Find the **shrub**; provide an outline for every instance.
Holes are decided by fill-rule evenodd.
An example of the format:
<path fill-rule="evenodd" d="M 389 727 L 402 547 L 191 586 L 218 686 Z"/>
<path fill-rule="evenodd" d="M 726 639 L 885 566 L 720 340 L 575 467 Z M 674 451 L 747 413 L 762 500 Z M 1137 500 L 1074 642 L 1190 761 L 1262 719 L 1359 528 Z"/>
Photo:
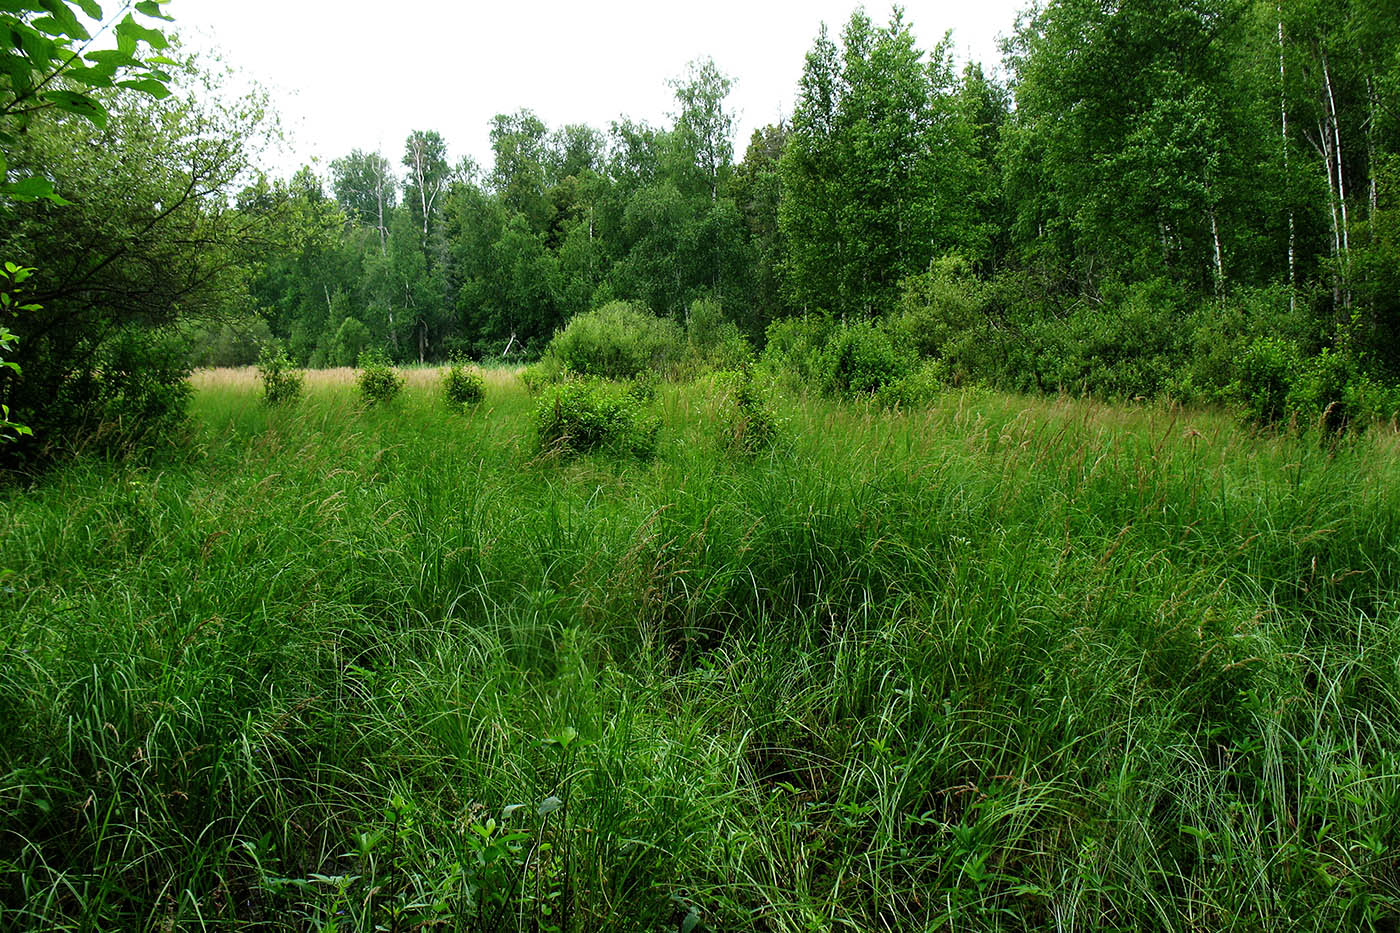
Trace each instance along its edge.
<path fill-rule="evenodd" d="M 828 343 L 818 354 L 814 364 L 818 386 L 827 394 L 840 396 L 872 394 L 904 377 L 912 368 L 913 361 L 910 355 L 897 348 L 892 337 L 872 323 L 858 322 L 840 327 Z"/>
<path fill-rule="evenodd" d="M 1287 398 L 1287 407 L 1303 429 L 1315 425 L 1323 435 L 1339 435 L 1364 426 L 1364 419 L 1382 414 L 1387 402 L 1386 393 L 1362 372 L 1354 356 L 1350 353 L 1329 348 L 1304 363 Z"/>
<path fill-rule="evenodd" d="M 604 450 L 646 458 L 654 452 L 660 421 L 645 414 L 642 403 L 619 386 L 596 379 L 574 379 L 549 387 L 533 411 L 540 450 L 567 453 L 578 453 Z"/>
<path fill-rule="evenodd" d="M 264 346 L 259 356 L 257 367 L 264 389 L 263 402 L 270 405 L 277 405 L 292 401 L 299 397 L 303 389 L 304 375 L 302 371 L 295 368 L 280 345 L 275 344 Z"/>
<path fill-rule="evenodd" d="M 7 419 L 25 425 L 31 431 L 0 446 L 0 469 L 50 462 L 65 455 L 83 452 L 124 458 L 177 439 L 182 435 L 192 390 L 188 382 L 187 346 L 177 335 L 132 327 L 94 346 L 82 359 L 59 359 L 41 352 L 25 359 L 24 380 L 10 378 L 8 365 L 0 370 L 0 401 L 11 408 Z M 44 379 L 29 381 L 32 373 L 43 371 Z"/>
<path fill-rule="evenodd" d="M 910 347 L 921 357 L 942 357 L 960 337 L 978 328 L 985 320 L 990 299 L 988 286 L 975 276 L 966 260 L 955 254 L 934 260 L 927 272 L 908 278 L 903 282 L 898 314 L 890 321 L 890 330 L 901 343 Z"/>
<path fill-rule="evenodd" d="M 348 366 L 353 364 L 366 353 L 372 340 L 372 336 L 367 326 L 353 316 L 347 316 L 339 326 L 326 349 L 326 361 L 332 365 L 339 366 Z"/>
<path fill-rule="evenodd" d="M 692 369 L 696 371 L 711 369 L 740 371 L 753 362 L 753 349 L 736 324 L 726 318 L 718 302 L 706 299 L 693 301 L 687 315 L 686 337 L 690 348 Z"/>
<path fill-rule="evenodd" d="M 660 378 L 653 370 L 639 374 L 626 382 L 626 393 L 640 403 L 645 404 L 656 399 Z"/>
<path fill-rule="evenodd" d="M 1274 425 L 1283 419 L 1287 411 L 1289 396 L 1299 372 L 1299 359 L 1296 347 L 1282 340 L 1267 337 L 1254 340 L 1238 359 L 1236 366 L 1236 378 L 1230 385 L 1228 395 L 1242 407 L 1247 420 L 1258 426 Z"/>
<path fill-rule="evenodd" d="M 188 381 L 189 369 L 175 337 L 132 329 L 125 332 L 102 350 L 96 370 L 70 384 L 55 404 L 66 409 L 71 403 L 67 390 L 84 399 L 77 409 L 86 411 L 88 424 L 76 446 L 111 455 L 126 456 L 165 443 L 179 435 L 186 424 L 187 410 L 193 391 Z"/>
<path fill-rule="evenodd" d="M 778 320 L 770 324 L 766 332 L 766 344 L 763 356 L 763 365 L 776 375 L 785 376 L 802 385 L 811 385 L 815 380 L 815 362 L 839 326 L 824 314 Z"/>
<path fill-rule="evenodd" d="M 622 301 L 613 301 L 596 310 L 577 315 L 552 338 L 545 355 L 554 358 L 556 366 L 577 374 L 617 379 L 629 378 L 647 370 L 665 374 L 682 358 L 685 342 L 680 328 L 675 322 L 657 317 L 644 309 Z"/>
<path fill-rule="evenodd" d="M 760 393 L 754 388 L 751 370 L 745 369 L 737 373 L 724 373 L 728 389 L 722 408 L 725 427 L 725 442 L 728 449 L 747 454 L 754 454 L 774 446 L 780 434 L 780 423 L 765 403 Z"/>
<path fill-rule="evenodd" d="M 475 405 L 484 398 L 484 379 L 476 368 L 459 361 L 453 361 L 441 376 L 444 392 L 449 402 L 458 406 Z"/>
<path fill-rule="evenodd" d="M 396 397 L 403 387 L 404 380 L 392 366 L 383 352 L 379 350 L 366 350 L 359 356 L 359 366 L 360 370 L 357 380 L 361 397 L 366 404 L 387 403 Z"/>
<path fill-rule="evenodd" d="M 880 388 L 875 394 L 875 402 L 886 408 L 916 408 L 926 406 L 943 393 L 948 382 L 946 362 L 941 360 L 928 360 L 895 381 Z"/>

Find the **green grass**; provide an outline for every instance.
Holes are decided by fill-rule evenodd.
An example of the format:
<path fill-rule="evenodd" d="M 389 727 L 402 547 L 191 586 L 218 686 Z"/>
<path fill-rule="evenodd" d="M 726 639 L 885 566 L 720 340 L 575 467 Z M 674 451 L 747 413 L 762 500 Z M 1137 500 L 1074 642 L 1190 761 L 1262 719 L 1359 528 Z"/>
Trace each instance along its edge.
<path fill-rule="evenodd" d="M 197 393 L 192 444 L 147 465 L 80 462 L 0 497 L 0 749 L 0 927 L 7 929 L 682 929 L 831 930 L 1395 930 L 1400 909 L 1400 446 L 1378 431 L 1329 451 L 1295 439 L 1250 437 L 1223 415 L 954 392 L 923 411 L 895 414 L 798 398 L 776 399 L 785 437 L 756 456 L 730 454 L 722 401 L 703 387 L 663 388 L 655 404 L 663 425 L 653 460 L 541 455 L 531 433 L 532 398 L 507 376 L 491 375 L 480 407 L 453 412 L 426 378 L 388 405 L 362 411 L 352 385 L 311 382 L 301 403 L 268 409 L 249 382 L 205 383 Z"/>

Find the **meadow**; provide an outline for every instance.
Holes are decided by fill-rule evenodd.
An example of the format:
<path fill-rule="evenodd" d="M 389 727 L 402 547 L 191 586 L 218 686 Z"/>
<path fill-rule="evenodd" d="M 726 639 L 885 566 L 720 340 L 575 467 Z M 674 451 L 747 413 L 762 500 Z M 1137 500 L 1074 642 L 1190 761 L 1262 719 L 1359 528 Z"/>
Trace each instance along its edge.
<path fill-rule="evenodd" d="M 1383 427 L 1337 442 L 1249 433 L 1228 413 L 950 390 L 920 409 L 892 412 L 772 389 L 779 440 L 755 455 L 726 448 L 722 390 L 713 381 L 661 386 L 653 403 L 662 425 L 652 459 L 538 450 L 530 394 L 511 371 L 489 371 L 481 405 L 452 411 L 426 369 L 389 405 L 363 408 L 347 371 L 309 374 L 304 399 L 265 407 L 252 371 L 198 372 L 189 439 L 177 449 L 130 462 L 77 461 L 0 496 L 0 929 L 284 930 L 1395 930 L 1400 919 L 1400 438 Z"/>

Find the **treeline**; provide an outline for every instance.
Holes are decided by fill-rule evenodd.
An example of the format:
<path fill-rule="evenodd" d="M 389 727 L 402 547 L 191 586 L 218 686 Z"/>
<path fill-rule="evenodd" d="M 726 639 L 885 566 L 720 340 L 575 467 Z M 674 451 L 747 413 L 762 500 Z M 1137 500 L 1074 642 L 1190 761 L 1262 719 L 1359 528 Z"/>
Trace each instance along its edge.
<path fill-rule="evenodd" d="M 835 37 L 823 31 L 806 57 L 792 120 L 757 131 L 738 161 L 732 147 L 731 80 L 709 61 L 694 63 L 675 87 L 674 123 L 664 128 L 619 119 L 606 132 L 579 124 L 550 129 L 529 111 L 495 117 L 491 131 L 493 165 L 449 164 L 443 139 L 435 132 L 413 133 L 397 165 L 381 154 L 357 151 L 333 162 L 324 181 L 309 173 L 243 193 L 239 207 L 252 211 L 269 198 L 293 199 L 321 234 L 260 267 L 253 281 L 254 308 L 298 360 L 314 365 L 352 362 L 365 346 L 380 345 L 402 361 L 535 352 L 570 316 L 616 298 L 642 303 L 663 317 L 683 319 L 695 299 L 715 300 L 741 329 L 760 342 L 770 322 L 793 315 L 825 315 L 841 321 L 887 318 L 901 309 L 935 314 L 915 339 L 926 356 L 948 356 L 954 377 L 1120 394 L 1211 394 L 1235 377 L 1228 362 L 1262 338 L 1283 339 L 1305 359 L 1327 348 L 1345 349 L 1372 371 L 1392 376 L 1400 359 L 1400 230 L 1393 187 L 1400 181 L 1400 8 L 1358 0 L 1280 5 L 1264 0 L 1131 0 L 1118 4 L 1065 0 L 1022 15 L 1006 45 L 1005 84 L 974 63 L 957 72 L 946 40 L 925 52 L 898 9 L 883 26 L 858 10 Z M 1016 365 L 985 358 L 988 341 L 1016 351 Z"/>
<path fill-rule="evenodd" d="M 823 29 L 802 64 L 792 118 L 756 131 L 741 156 L 735 152 L 729 75 L 701 60 L 673 82 L 676 108 L 665 127 L 621 118 L 606 128 L 546 125 L 528 109 L 492 120 L 490 166 L 452 160 L 439 132 L 415 131 L 396 154 L 354 150 L 317 172 L 246 184 L 263 115 L 254 107 L 217 109 L 195 79 L 174 102 L 114 101 L 106 129 L 38 114 L 7 153 L 11 169 L 37 164 L 76 204 L 6 203 L 5 256 L 36 271 L 25 298 L 44 307 L 15 319 L 24 376 L 3 375 L 0 396 L 53 441 L 73 433 L 75 417 L 104 424 L 134 405 L 155 411 L 176 397 L 181 367 L 252 362 L 262 344 L 279 340 L 297 365 L 343 365 L 374 348 L 399 361 L 532 359 L 573 315 L 622 299 L 680 323 L 703 300 L 761 348 L 776 321 L 805 319 L 805 333 L 782 324 L 783 340 L 830 355 L 830 335 L 870 356 L 912 359 L 942 381 L 1129 397 L 1169 394 L 1190 402 L 1240 398 L 1269 420 L 1285 416 L 1297 391 L 1326 403 L 1340 393 L 1379 412 L 1400 366 L 1400 6 L 1367 0 L 1121 0 L 1059 0 L 1022 13 L 1007 41 L 1001 78 L 975 63 L 957 69 L 947 37 L 926 51 L 898 9 L 882 24 L 858 9 L 836 36 Z"/>

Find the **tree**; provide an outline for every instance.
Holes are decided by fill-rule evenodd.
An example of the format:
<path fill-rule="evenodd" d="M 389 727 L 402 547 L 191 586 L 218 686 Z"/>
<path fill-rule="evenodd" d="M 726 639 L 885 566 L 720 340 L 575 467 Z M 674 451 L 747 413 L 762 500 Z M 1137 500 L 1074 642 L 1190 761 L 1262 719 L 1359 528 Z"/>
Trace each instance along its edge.
<path fill-rule="evenodd" d="M 256 99 L 227 105 L 182 94 L 162 101 L 98 91 L 107 116 L 100 127 L 57 110 L 33 115 L 28 129 L 8 151 L 12 167 L 49 176 L 58 191 L 83 194 L 68 206 L 41 200 L 11 204 L 0 241 L 0 252 L 38 270 L 32 278 L 31 300 L 43 307 L 16 322 L 23 379 L 6 382 L 7 405 L 35 429 L 35 443 L 7 447 L 9 463 L 88 442 L 128 443 L 132 431 L 162 430 L 183 417 L 185 354 L 165 344 L 175 321 L 215 318 L 241 294 L 244 270 L 262 247 L 263 222 L 229 205 L 234 185 L 250 169 L 246 141 L 257 137 L 263 112 Z"/>
<path fill-rule="evenodd" d="M 130 11 L 131 2 L 123 3 L 117 12 L 122 18 L 92 31 L 78 13 L 98 22 L 103 19 L 102 7 L 94 0 L 15 0 L 0 10 L 0 196 L 23 200 L 45 197 L 61 201 L 48 178 L 38 173 L 11 183 L 4 155 L 36 116 L 50 110 L 75 115 L 102 127 L 107 121 L 107 106 L 96 91 L 107 88 L 127 88 L 161 99 L 168 97 L 170 75 L 164 68 L 175 63 L 156 55 L 141 56 L 142 46 L 157 51 L 169 46 L 161 30 L 140 23 Z M 135 3 L 135 12 L 144 18 L 170 21 L 160 8 L 167 0 L 145 0 Z M 96 48 L 96 40 L 110 25 L 117 48 Z"/>
<path fill-rule="evenodd" d="M 42 197 L 61 204 L 66 202 L 47 177 L 39 172 L 10 181 L 8 153 L 36 116 L 50 110 L 76 115 L 101 126 L 107 119 L 107 108 L 92 92 L 99 88 L 125 87 L 159 98 L 169 96 L 169 75 L 158 66 L 168 63 L 159 57 L 139 58 L 141 48 L 164 49 L 168 44 L 161 30 L 139 23 L 123 4 L 118 14 L 127 14 L 113 26 L 117 49 L 95 49 L 94 36 L 74 11 L 74 7 L 93 20 L 102 20 L 102 8 L 93 0 L 8 3 L 0 15 L 0 206 L 8 199 L 28 202 Z M 5 315 L 39 310 L 38 304 L 21 304 L 16 298 L 18 287 L 35 269 L 5 263 L 6 286 L 0 291 Z M 30 426 L 9 421 L 9 405 L 0 405 L 0 442 L 33 436 Z M 148 0 L 136 4 L 136 12 L 145 18 L 170 21 L 159 9 L 164 0 Z M 12 354 L 19 340 L 0 319 L 0 353 Z M 0 374 L 17 378 L 23 373 L 20 364 L 0 357 Z M 0 378 L 0 396 L 7 392 L 5 381 Z"/>
<path fill-rule="evenodd" d="M 407 138 L 403 163 L 409 172 L 404 189 L 405 199 L 415 212 L 422 229 L 425 246 L 436 201 L 447 185 L 450 174 L 447 158 L 446 145 L 440 134 L 435 131 L 413 131 Z"/>
<path fill-rule="evenodd" d="M 934 255 L 966 240 L 973 223 L 968 186 L 971 138 L 959 120 L 947 38 L 927 57 L 916 46 L 911 28 L 897 8 L 886 26 L 878 29 L 861 10 L 845 25 L 840 51 L 823 31 L 807 58 L 782 171 L 784 196 L 779 215 L 780 227 L 789 244 L 788 287 L 794 305 L 871 317 L 894 304 L 900 279 L 924 270 Z"/>
<path fill-rule="evenodd" d="M 670 81 L 680 110 L 674 115 L 676 140 L 698 170 L 711 198 L 716 200 L 723 179 L 728 175 L 732 161 L 734 116 L 724 109 L 724 102 L 735 81 L 720 71 L 711 58 L 690 62 L 684 77 Z"/>
<path fill-rule="evenodd" d="M 761 336 L 769 322 L 779 317 L 786 309 L 782 294 L 782 265 L 787 246 L 779 225 L 779 206 L 783 197 L 779 165 L 789 134 L 787 125 L 780 123 L 754 131 L 743 160 L 735 169 L 731 190 L 746 229 L 745 233 L 753 249 L 753 291 L 750 299 L 742 304 L 748 309 L 747 317 L 736 322 L 753 337 Z"/>
<path fill-rule="evenodd" d="M 397 190 L 397 180 L 394 176 L 389 162 L 381 153 L 368 153 L 355 148 L 349 155 L 331 161 L 332 182 L 336 198 L 351 221 L 375 229 L 379 234 L 382 249 L 386 245 L 389 217 L 395 205 Z"/>
<path fill-rule="evenodd" d="M 499 114 L 492 119 L 490 140 L 495 158 L 490 178 L 491 184 L 509 210 L 525 217 L 531 229 L 538 233 L 546 230 L 553 215 L 546 193 L 546 162 L 552 159 L 547 147 L 548 131 L 544 123 L 530 110 L 521 110 L 511 115 Z"/>

